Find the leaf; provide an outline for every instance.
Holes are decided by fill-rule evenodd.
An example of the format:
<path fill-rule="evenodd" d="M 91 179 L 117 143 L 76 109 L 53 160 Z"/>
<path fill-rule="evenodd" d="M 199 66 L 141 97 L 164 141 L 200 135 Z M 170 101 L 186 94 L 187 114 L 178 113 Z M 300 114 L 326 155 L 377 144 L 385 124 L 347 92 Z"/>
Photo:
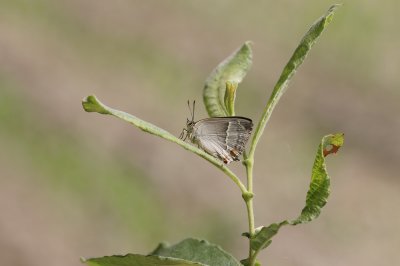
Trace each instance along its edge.
<path fill-rule="evenodd" d="M 231 255 L 218 246 L 203 240 L 188 238 L 173 246 L 169 246 L 163 242 L 149 255 L 128 254 L 124 256 L 116 255 L 97 258 L 83 259 L 83 262 L 91 266 L 148 266 L 165 266 L 169 265 L 184 266 L 188 265 L 209 266 L 241 266 L 241 264 Z"/>
<path fill-rule="evenodd" d="M 306 205 L 298 218 L 290 222 L 290 224 L 295 225 L 301 223 L 305 223 L 311 221 L 319 216 L 321 209 L 326 203 L 330 192 L 329 188 L 330 184 L 330 178 L 327 172 L 325 160 L 325 156 L 332 153 L 325 153 L 326 147 L 331 146 L 337 151 L 344 143 L 344 133 L 337 133 L 339 134 L 328 135 L 323 138 L 319 146 L 313 167 L 311 181 L 309 190 L 307 193 L 306 201 Z"/>
<path fill-rule="evenodd" d="M 286 221 L 279 224 L 274 223 L 267 227 L 261 227 L 261 231 L 260 229 L 256 234 L 255 237 L 251 239 L 250 244 L 252 249 L 256 251 L 256 250 L 260 250 L 265 248 L 272 242 L 271 238 L 275 235 L 276 235 L 282 225 L 287 223 Z"/>
<path fill-rule="evenodd" d="M 230 179 L 238 186 L 242 193 L 246 193 L 247 190 L 240 180 L 230 169 L 225 166 L 223 162 L 202 150 L 176 137 L 170 133 L 165 130 L 125 112 L 117 110 L 107 106 L 101 102 L 93 95 L 87 97 L 82 101 L 82 105 L 85 111 L 90 112 L 97 112 L 101 114 L 105 114 L 114 116 L 119 118 L 127 122 L 132 124 L 142 130 L 148 133 L 158 136 L 167 140 L 173 142 L 205 159 L 214 165 L 222 171 L 227 174 Z"/>
<path fill-rule="evenodd" d="M 227 111 L 227 116 L 235 116 L 234 105 L 236 96 L 236 92 L 238 85 L 237 83 L 227 81 L 226 84 L 226 88 L 225 92 L 224 101 L 225 107 Z"/>
<path fill-rule="evenodd" d="M 207 265 L 199 263 L 188 261 L 181 259 L 163 257 L 159 256 L 147 255 L 128 254 L 123 256 L 118 255 L 101 257 L 98 258 L 82 259 L 82 262 L 88 265 L 93 266 L 191 266 L 195 265 L 200 266 L 207 266 Z"/>
<path fill-rule="evenodd" d="M 251 42 L 248 41 L 243 44 L 243 46 L 236 51 L 218 65 L 212 72 L 207 79 L 203 91 L 203 98 L 206 109 L 210 117 L 217 117 L 230 116 L 224 102 L 224 99 L 226 84 L 228 82 L 236 83 L 237 84 L 241 82 L 250 68 L 252 63 L 252 57 Z"/>
<path fill-rule="evenodd" d="M 285 91 L 288 85 L 290 80 L 293 76 L 298 68 L 303 62 L 310 50 L 317 40 L 318 38 L 331 21 L 335 12 L 339 5 L 333 5 L 328 10 L 325 15 L 324 15 L 312 24 L 310 28 L 304 36 L 283 70 L 280 77 L 275 85 L 272 93 L 264 110 L 261 118 L 254 133 L 250 147 L 248 158 L 252 159 L 258 142 L 272 113 L 279 100 Z"/>
<path fill-rule="evenodd" d="M 321 209 L 326 203 L 330 192 L 329 190 L 330 178 L 327 172 L 325 160 L 326 155 L 324 154 L 327 147 L 331 147 L 337 151 L 344 143 L 344 136 L 341 132 L 337 134 L 327 135 L 323 137 L 319 146 L 317 152 L 313 167 L 309 191 L 307 192 L 306 205 L 297 219 L 290 221 L 285 220 L 280 223 L 274 223 L 267 227 L 262 227 L 258 229 L 255 235 L 251 240 L 251 248 L 257 253 L 262 249 L 266 248 L 271 242 L 272 237 L 276 235 L 280 228 L 285 225 L 295 225 L 312 221 L 320 215 Z M 333 153 L 331 152 L 326 154 L 327 155 Z"/>
<path fill-rule="evenodd" d="M 201 263 L 212 266 L 237 266 L 241 265 L 233 256 L 222 249 L 218 246 L 210 243 L 204 240 L 200 240 L 191 238 L 188 238 L 175 245 L 171 246 L 167 246 L 164 244 L 160 244 L 151 255 L 155 255 L 182 259 L 195 262 Z"/>

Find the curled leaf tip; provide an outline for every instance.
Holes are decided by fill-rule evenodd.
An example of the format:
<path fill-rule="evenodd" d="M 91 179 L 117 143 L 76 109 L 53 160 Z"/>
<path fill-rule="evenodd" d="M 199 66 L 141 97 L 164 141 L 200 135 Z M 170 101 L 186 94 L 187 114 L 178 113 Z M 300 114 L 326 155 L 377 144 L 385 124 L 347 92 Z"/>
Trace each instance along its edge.
<path fill-rule="evenodd" d="M 325 26 L 330 23 L 333 18 L 333 16 L 336 11 L 342 4 L 335 4 L 331 6 L 328 10 L 326 15 L 325 16 L 325 22 L 324 24 Z"/>
<path fill-rule="evenodd" d="M 108 112 L 104 107 L 106 107 L 93 95 L 89 95 L 91 96 L 88 96 L 82 100 L 82 105 L 85 111 L 88 112 L 95 112 L 103 114 L 109 114 L 109 110 Z"/>
<path fill-rule="evenodd" d="M 323 154 L 325 158 L 328 155 L 334 153 L 332 154 L 336 154 L 339 149 L 339 147 L 334 145 L 328 145 L 325 149 L 324 147 Z"/>
<path fill-rule="evenodd" d="M 252 57 L 251 42 L 247 41 L 240 47 L 217 66 L 210 74 L 205 83 L 203 91 L 203 98 L 206 109 L 210 117 L 229 116 L 229 110 L 227 110 L 224 99 L 226 88 L 226 83 L 229 82 L 238 84 L 243 80 L 251 66 L 252 62 Z"/>
<path fill-rule="evenodd" d="M 251 41 L 246 41 L 239 50 L 240 51 L 244 51 L 248 52 L 250 57 L 252 57 L 252 52 L 251 50 L 254 43 Z"/>
<path fill-rule="evenodd" d="M 323 153 L 324 157 L 325 157 L 330 154 L 334 154 L 343 146 L 344 142 L 344 134 L 342 133 L 339 133 L 335 134 L 327 136 L 327 140 L 323 148 Z"/>
<path fill-rule="evenodd" d="M 342 4 L 340 3 L 336 4 L 333 4 L 333 5 L 329 7 L 328 11 L 327 12 L 329 16 L 331 12 L 332 13 L 335 12 L 338 8 L 342 6 Z"/>
<path fill-rule="evenodd" d="M 330 10 L 334 10 L 342 6 L 344 4 L 342 3 L 335 3 L 337 4 L 333 4 L 329 9 Z"/>

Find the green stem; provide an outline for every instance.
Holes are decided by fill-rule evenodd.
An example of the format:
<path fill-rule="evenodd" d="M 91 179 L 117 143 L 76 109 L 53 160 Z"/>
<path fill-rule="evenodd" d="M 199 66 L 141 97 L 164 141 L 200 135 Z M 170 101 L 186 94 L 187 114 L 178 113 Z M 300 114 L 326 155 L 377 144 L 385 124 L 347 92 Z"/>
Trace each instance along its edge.
<path fill-rule="evenodd" d="M 254 155 L 257 144 L 259 140 L 260 139 L 265 127 L 270 118 L 271 114 L 284 92 L 284 88 L 287 86 L 287 82 L 278 82 L 273 91 L 270 97 L 266 106 L 263 111 L 261 118 L 258 124 L 254 133 L 253 138 L 250 145 L 249 156 L 249 158 L 254 158 Z"/>
<path fill-rule="evenodd" d="M 246 166 L 247 178 L 247 188 L 249 195 L 253 195 L 253 188 L 252 179 L 255 150 L 259 141 L 275 107 L 284 93 L 288 85 L 290 80 L 293 76 L 298 68 L 303 62 L 308 53 L 316 41 L 327 25 L 331 22 L 334 12 L 340 5 L 332 5 L 326 13 L 326 14 L 317 20 L 310 28 L 303 38 L 286 65 L 283 70 L 264 109 L 260 120 L 253 134 L 248 154 L 244 154 L 244 165 Z M 247 208 L 249 223 L 249 228 L 250 240 L 254 235 L 254 219 L 252 197 L 244 197 Z M 249 265 L 254 266 L 256 257 L 259 251 L 255 252 L 250 249 L 249 256 Z"/>
<path fill-rule="evenodd" d="M 256 261 L 256 256 L 257 258 L 258 254 L 261 250 L 262 249 L 257 249 L 259 250 L 254 251 L 252 257 L 252 259 L 250 261 L 250 265 L 253 266 L 254 266 Z"/>
<path fill-rule="evenodd" d="M 194 153 L 205 159 L 225 173 L 239 188 L 243 195 L 248 194 L 248 192 L 246 188 L 239 178 L 223 163 L 218 159 L 202 150 L 178 138 L 165 130 L 158 127 L 150 123 L 140 119 L 132 115 L 122 111 L 114 109 L 100 102 L 95 96 L 92 95 L 85 98 L 82 103 L 84 110 L 88 112 L 96 112 L 101 114 L 110 115 L 114 116 L 134 125 L 144 131 L 180 145 L 181 147 Z"/>
<path fill-rule="evenodd" d="M 254 266 L 255 264 L 256 255 L 252 249 L 251 246 L 251 240 L 255 233 L 254 213 L 253 202 L 253 168 L 254 158 L 252 157 L 248 157 L 246 153 L 244 153 L 244 164 L 246 168 L 247 182 L 247 192 L 248 190 L 247 196 L 243 197 L 245 201 L 247 210 L 248 217 L 249 235 L 249 264 L 250 266 Z"/>
<path fill-rule="evenodd" d="M 243 194 L 245 194 L 249 192 L 240 180 L 229 168 L 223 166 L 219 168 L 230 177 L 229 178 L 238 186 L 242 193 Z"/>
<path fill-rule="evenodd" d="M 254 215 L 253 206 L 253 202 L 252 200 L 248 200 L 247 202 L 246 200 L 246 204 L 248 216 L 249 230 L 250 235 L 249 242 L 249 257 L 251 261 L 253 254 L 253 252 L 250 245 L 251 238 L 254 234 Z"/>

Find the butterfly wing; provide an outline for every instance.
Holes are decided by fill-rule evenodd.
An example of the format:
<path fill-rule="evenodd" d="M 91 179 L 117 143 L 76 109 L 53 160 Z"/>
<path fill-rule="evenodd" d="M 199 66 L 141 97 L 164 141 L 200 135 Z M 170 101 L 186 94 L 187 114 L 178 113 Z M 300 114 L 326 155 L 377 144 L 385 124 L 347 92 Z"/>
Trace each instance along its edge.
<path fill-rule="evenodd" d="M 197 144 L 208 153 L 220 159 L 226 164 L 235 161 L 239 161 L 239 156 L 243 153 L 246 144 L 251 134 L 252 128 L 253 127 L 252 120 L 244 117 L 216 117 L 212 118 L 207 118 L 196 122 L 193 128 L 192 138 L 192 142 Z"/>

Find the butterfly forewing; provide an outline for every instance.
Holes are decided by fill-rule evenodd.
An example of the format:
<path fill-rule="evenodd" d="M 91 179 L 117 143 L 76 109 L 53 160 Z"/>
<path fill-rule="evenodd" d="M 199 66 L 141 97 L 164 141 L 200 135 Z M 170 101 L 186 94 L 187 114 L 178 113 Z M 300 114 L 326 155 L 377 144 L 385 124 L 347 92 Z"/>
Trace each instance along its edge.
<path fill-rule="evenodd" d="M 243 153 L 246 144 L 251 134 L 252 128 L 253 127 L 252 120 L 244 117 L 216 117 L 212 118 L 208 118 L 200 120 L 194 124 L 191 136 L 191 141 L 199 145 L 204 150 L 215 157 L 219 158 L 226 163 L 239 160 L 239 156 Z"/>

